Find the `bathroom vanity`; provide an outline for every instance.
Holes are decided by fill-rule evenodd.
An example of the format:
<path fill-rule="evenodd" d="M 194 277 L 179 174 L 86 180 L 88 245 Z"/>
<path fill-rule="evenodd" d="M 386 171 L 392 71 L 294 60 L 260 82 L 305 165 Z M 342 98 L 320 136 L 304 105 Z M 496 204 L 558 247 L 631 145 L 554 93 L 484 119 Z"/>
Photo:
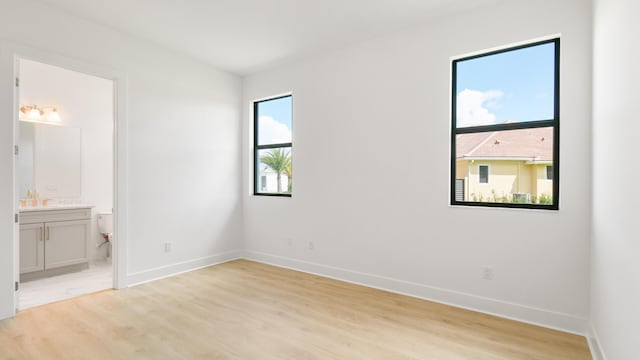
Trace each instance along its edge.
<path fill-rule="evenodd" d="M 21 281 L 30 280 L 80 270 L 88 267 L 89 259 L 89 243 L 91 224 L 92 207 L 87 205 L 54 205 L 46 207 L 25 208 L 20 210 L 20 273 Z"/>

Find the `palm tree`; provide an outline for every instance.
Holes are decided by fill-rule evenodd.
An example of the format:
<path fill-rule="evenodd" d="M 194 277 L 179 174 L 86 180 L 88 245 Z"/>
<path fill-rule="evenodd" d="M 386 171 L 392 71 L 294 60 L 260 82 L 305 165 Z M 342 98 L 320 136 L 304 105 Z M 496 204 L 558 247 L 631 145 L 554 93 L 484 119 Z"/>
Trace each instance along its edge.
<path fill-rule="evenodd" d="M 260 161 L 266 165 L 274 171 L 277 175 L 277 192 L 280 193 L 282 192 L 281 181 L 281 175 L 285 170 L 291 162 L 290 151 L 281 148 L 277 148 L 269 151 L 264 155 L 260 157 Z"/>
<path fill-rule="evenodd" d="M 287 176 L 287 192 L 290 193 L 292 192 L 292 171 L 291 160 L 291 156 L 289 156 L 289 159 L 288 164 L 284 170 L 284 172 Z"/>

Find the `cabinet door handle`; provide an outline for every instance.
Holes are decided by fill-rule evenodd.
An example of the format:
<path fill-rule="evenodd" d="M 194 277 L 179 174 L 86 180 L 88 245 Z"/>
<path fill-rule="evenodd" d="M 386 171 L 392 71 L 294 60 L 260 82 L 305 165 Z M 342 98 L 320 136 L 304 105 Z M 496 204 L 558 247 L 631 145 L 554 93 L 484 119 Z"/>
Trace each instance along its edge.
<path fill-rule="evenodd" d="M 38 239 L 39 241 L 43 241 L 44 237 L 44 233 L 45 229 L 46 228 L 42 227 L 40 232 L 39 233 Z"/>
<path fill-rule="evenodd" d="M 47 227 L 45 227 L 45 240 L 50 240 L 50 229 L 47 225 Z"/>

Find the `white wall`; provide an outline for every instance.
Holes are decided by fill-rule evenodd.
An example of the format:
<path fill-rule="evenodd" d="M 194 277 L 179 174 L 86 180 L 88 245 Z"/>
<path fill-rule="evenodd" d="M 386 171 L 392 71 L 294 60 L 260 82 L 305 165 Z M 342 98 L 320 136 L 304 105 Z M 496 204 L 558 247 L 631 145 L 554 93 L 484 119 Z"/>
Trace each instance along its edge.
<path fill-rule="evenodd" d="M 594 9 L 593 158 L 593 229 L 592 254 L 591 318 L 595 336 L 602 351 L 609 360 L 640 358 L 640 352 L 638 348 L 640 315 L 640 238 L 637 227 L 640 212 L 636 198 L 637 194 L 635 181 L 640 178 L 637 162 L 639 125 L 636 113 L 640 88 L 639 49 L 640 25 L 636 16 L 640 13 L 640 3 L 635 0 L 595 0 Z"/>
<path fill-rule="evenodd" d="M 244 83 L 244 193 L 245 245 L 248 257 L 314 272 L 578 332 L 585 332 L 588 314 L 591 169 L 590 159 L 591 31 L 591 8 L 589 0 L 509 1 L 434 21 L 421 27 L 388 36 L 248 77 Z M 560 211 L 541 211 L 448 207 L 450 127 L 450 57 L 558 33 L 562 33 L 561 66 L 561 156 Z M 295 182 L 293 198 L 251 197 L 251 100 L 293 91 L 293 143 Z M 480 279 L 483 265 L 493 266 L 496 279 L 489 281 Z"/>
<path fill-rule="evenodd" d="M 239 107 L 241 84 L 239 78 L 141 40 L 74 17 L 32 0 L 0 0 L 0 38 L 21 46 L 32 47 L 107 69 L 114 69 L 127 75 L 128 159 L 128 245 L 128 282 L 138 282 L 195 266 L 204 265 L 229 256 L 229 252 L 237 249 L 241 236 L 242 215 L 240 197 L 241 169 Z M 0 125 L 0 318 L 10 316 L 13 296 L 12 256 L 13 216 L 13 142 L 12 97 L 13 58 L 8 45 L 0 43 Z M 164 253 L 164 242 L 173 242 L 173 252 Z"/>
<path fill-rule="evenodd" d="M 93 243 L 100 244 L 103 240 L 97 229 L 97 214 L 104 212 L 111 213 L 113 206 L 113 166 L 114 94 L 113 81 L 28 60 L 21 60 L 20 65 L 20 73 L 21 85 L 19 91 L 21 105 L 34 104 L 41 106 L 57 106 L 64 126 L 81 129 L 81 175 L 81 201 L 94 206 L 92 223 L 93 229 Z M 106 257 L 106 247 L 96 248 L 91 246 L 91 251 L 97 259 Z"/>

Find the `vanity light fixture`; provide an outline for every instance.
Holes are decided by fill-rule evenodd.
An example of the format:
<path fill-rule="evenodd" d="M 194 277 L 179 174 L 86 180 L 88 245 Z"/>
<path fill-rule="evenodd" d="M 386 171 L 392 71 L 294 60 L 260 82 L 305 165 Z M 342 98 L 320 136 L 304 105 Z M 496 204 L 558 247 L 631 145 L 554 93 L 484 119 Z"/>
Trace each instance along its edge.
<path fill-rule="evenodd" d="M 20 114 L 19 119 L 22 121 L 32 122 L 47 123 L 60 123 L 61 119 L 56 106 L 39 107 L 35 105 L 27 105 L 20 107 Z"/>

